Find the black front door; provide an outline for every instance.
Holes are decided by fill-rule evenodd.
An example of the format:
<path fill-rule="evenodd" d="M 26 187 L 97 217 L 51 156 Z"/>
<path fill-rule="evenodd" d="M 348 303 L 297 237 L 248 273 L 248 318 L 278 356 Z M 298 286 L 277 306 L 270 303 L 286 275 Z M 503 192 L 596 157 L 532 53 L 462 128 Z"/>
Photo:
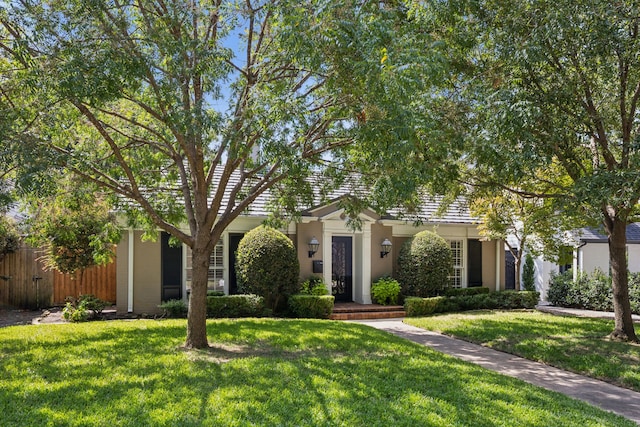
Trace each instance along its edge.
<path fill-rule="evenodd" d="M 483 285 L 482 280 L 482 242 L 477 239 L 469 239 L 467 243 L 468 245 L 468 287 L 479 287 Z"/>
<path fill-rule="evenodd" d="M 337 236 L 332 238 L 332 293 L 335 297 L 335 302 L 353 302 L 352 283 L 352 237 L 339 237 Z"/>
<path fill-rule="evenodd" d="M 169 245 L 170 236 L 167 232 L 162 232 L 161 237 L 161 297 L 162 301 L 167 301 L 173 299 L 182 299 L 182 244 L 176 247 Z"/>
<path fill-rule="evenodd" d="M 241 239 L 243 238 L 244 234 L 240 234 L 230 233 L 229 238 L 229 294 L 232 295 L 238 294 L 238 287 L 236 271 L 235 264 L 236 266 L 236 253 Z"/>

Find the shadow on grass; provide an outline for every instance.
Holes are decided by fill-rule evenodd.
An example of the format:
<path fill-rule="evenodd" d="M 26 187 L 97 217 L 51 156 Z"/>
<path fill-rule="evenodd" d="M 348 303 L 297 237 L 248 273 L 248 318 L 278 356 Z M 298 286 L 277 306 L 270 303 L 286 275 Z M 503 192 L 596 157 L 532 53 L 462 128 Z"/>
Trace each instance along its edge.
<path fill-rule="evenodd" d="M 411 319 L 407 323 L 427 329 L 434 330 L 469 341 L 574 372 L 586 375 L 638 391 L 640 391 L 640 345 L 610 340 L 608 336 L 613 327 L 613 322 L 609 320 L 557 316 L 533 311 L 478 311 Z"/>
<path fill-rule="evenodd" d="M 59 425 L 182 426 L 211 425 L 296 425 L 412 426 L 471 425 L 477 426 L 510 425 L 585 425 L 589 422 L 601 425 L 628 425 L 616 418 L 574 401 L 483 370 L 365 326 L 326 321 L 249 320 L 209 321 L 208 332 L 212 347 L 207 351 L 187 351 L 179 349 L 185 337 L 185 321 L 110 322 L 103 324 L 16 328 L 6 334 L 0 333 L 0 372 L 3 386 L 0 390 L 0 406 L 3 426 Z"/>

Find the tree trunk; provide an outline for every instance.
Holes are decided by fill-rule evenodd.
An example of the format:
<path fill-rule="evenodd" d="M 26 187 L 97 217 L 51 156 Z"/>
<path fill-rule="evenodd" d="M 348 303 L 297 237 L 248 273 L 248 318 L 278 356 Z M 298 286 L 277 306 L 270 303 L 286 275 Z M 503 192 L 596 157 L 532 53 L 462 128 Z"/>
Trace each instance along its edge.
<path fill-rule="evenodd" d="M 187 336 L 185 344 L 185 348 L 194 348 L 199 349 L 208 348 L 208 344 L 206 326 L 206 304 L 208 281 L 209 260 L 211 251 L 207 246 L 194 245 L 192 252 L 192 273 L 191 292 L 189 300 L 189 304 L 187 324 Z"/>
<path fill-rule="evenodd" d="M 608 238 L 613 295 L 613 304 L 615 319 L 614 330 L 609 337 L 618 340 L 638 342 L 638 340 L 635 333 L 630 304 L 628 286 L 628 274 L 626 244 L 626 222 L 617 217 L 609 218 L 609 240 Z"/>
<path fill-rule="evenodd" d="M 517 292 L 521 290 L 521 264 L 522 252 L 522 248 L 516 252 L 516 253 L 514 257 L 515 279 L 515 284 L 514 288 Z"/>

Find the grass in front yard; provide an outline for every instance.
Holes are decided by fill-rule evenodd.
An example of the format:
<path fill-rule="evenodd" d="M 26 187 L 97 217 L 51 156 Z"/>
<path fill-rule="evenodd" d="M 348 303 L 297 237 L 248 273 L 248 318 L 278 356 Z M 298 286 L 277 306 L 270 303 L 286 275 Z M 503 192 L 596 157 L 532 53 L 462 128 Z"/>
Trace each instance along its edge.
<path fill-rule="evenodd" d="M 209 321 L 208 332 L 212 347 L 209 351 L 187 351 L 180 348 L 185 336 L 185 320 L 165 320 L 9 327 L 0 329 L 0 425 L 5 426 L 250 426 L 476 426 L 517 425 L 540 426 L 633 426 L 631 422 L 571 399 L 480 368 L 362 325 L 325 321 L 254 320 Z"/>
<path fill-rule="evenodd" d="M 547 364 L 640 391 L 640 345 L 608 340 L 608 335 L 613 329 L 613 321 L 605 320 L 559 316 L 533 311 L 479 311 L 442 315 L 430 317 L 405 319 L 409 324 L 426 329 L 439 332 Z"/>

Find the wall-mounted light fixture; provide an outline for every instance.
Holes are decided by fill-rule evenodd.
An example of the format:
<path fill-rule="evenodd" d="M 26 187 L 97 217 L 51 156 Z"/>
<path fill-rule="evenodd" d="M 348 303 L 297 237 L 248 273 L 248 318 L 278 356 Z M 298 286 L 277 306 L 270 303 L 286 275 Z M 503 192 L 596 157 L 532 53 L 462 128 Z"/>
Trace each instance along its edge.
<path fill-rule="evenodd" d="M 392 244 L 388 238 L 385 238 L 381 244 L 381 248 L 380 257 L 383 258 L 387 256 L 391 250 Z"/>
<path fill-rule="evenodd" d="M 319 242 L 316 238 L 315 236 L 309 241 L 308 246 L 309 249 L 308 254 L 309 258 L 312 258 L 319 248 Z"/>

